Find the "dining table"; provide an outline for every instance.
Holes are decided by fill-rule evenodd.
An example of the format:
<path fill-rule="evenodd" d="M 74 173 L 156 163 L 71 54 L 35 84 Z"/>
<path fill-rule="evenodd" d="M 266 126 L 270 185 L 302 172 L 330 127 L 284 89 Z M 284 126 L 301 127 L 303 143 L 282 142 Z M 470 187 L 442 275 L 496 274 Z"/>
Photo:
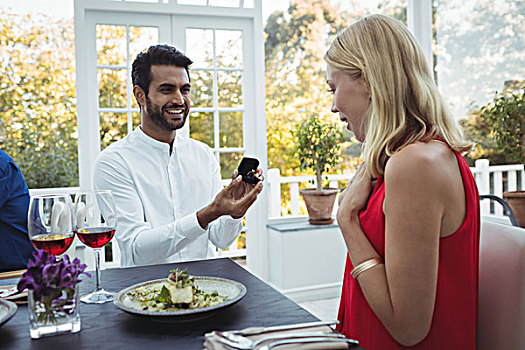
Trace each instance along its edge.
<path fill-rule="evenodd" d="M 185 269 L 192 275 L 224 278 L 239 282 L 247 288 L 246 294 L 235 304 L 203 313 L 174 317 L 147 316 L 124 312 L 111 302 L 103 304 L 80 304 L 82 330 L 75 334 L 64 334 L 31 340 L 28 325 L 29 321 L 27 304 L 18 305 L 18 311 L 9 321 L 0 327 L 0 349 L 153 349 L 182 349 L 187 350 L 203 348 L 205 334 L 215 330 L 233 330 L 256 326 L 271 326 L 320 321 L 315 316 L 229 258 L 212 259 L 187 262 L 102 270 L 102 283 L 106 290 L 116 292 L 134 284 L 167 277 L 169 271 L 176 268 Z M 94 287 L 94 277 L 90 278 L 84 277 L 79 286 L 81 295 L 92 291 Z M 17 280 L 2 280 L 0 284 L 13 283 Z M 361 349 L 356 346 L 351 349 Z"/>

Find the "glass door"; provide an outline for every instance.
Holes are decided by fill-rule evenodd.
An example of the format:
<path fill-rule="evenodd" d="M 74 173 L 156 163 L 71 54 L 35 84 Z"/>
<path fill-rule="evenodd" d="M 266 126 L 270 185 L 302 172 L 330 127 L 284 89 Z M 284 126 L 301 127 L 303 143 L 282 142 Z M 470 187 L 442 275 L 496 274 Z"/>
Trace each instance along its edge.
<path fill-rule="evenodd" d="M 221 18 L 208 18 L 204 21 L 188 16 L 180 16 L 174 15 L 172 21 L 173 25 L 173 36 L 175 44 L 179 46 L 193 62 L 190 72 L 192 88 L 192 105 L 189 122 L 183 131 L 191 137 L 207 144 L 213 149 L 221 168 L 222 179 L 229 179 L 231 174 L 237 167 L 243 155 L 255 147 L 245 138 L 245 132 L 250 122 L 246 115 L 253 107 L 252 95 L 248 94 L 250 81 L 247 76 L 253 69 L 253 64 L 249 57 L 246 53 L 253 49 L 250 44 L 251 28 L 248 20 L 239 20 L 231 21 Z"/>

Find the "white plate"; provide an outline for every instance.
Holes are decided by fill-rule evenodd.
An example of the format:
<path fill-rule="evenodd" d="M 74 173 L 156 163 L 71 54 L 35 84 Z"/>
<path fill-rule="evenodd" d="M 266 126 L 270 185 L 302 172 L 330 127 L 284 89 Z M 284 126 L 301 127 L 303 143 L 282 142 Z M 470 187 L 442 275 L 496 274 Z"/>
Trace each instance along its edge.
<path fill-rule="evenodd" d="M 15 303 L 6 300 L 0 299 L 0 326 L 6 322 L 15 315 L 16 312 L 18 307 Z"/>
<path fill-rule="evenodd" d="M 113 302 L 115 306 L 124 311 L 135 314 L 150 316 L 179 316 L 196 314 L 210 311 L 226 307 L 235 303 L 241 299 L 246 293 L 246 287 L 241 283 L 228 279 L 213 277 L 195 276 L 195 283 L 197 288 L 207 293 L 211 293 L 215 291 L 222 297 L 227 297 L 227 300 L 223 303 L 207 307 L 191 309 L 177 310 L 168 310 L 164 311 L 156 310 L 142 310 L 142 304 L 131 299 L 127 294 L 131 291 L 142 286 L 166 283 L 166 278 L 149 281 L 133 285 L 122 290 L 115 294 Z"/>

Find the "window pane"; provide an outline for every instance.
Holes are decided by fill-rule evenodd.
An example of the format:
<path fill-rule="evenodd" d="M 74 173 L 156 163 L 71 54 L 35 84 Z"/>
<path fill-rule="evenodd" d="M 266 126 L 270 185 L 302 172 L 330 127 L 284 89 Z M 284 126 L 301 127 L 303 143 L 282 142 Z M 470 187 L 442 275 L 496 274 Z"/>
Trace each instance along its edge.
<path fill-rule="evenodd" d="M 137 112 L 133 112 L 132 114 L 132 118 L 133 126 L 132 128 L 133 130 L 141 124 L 141 113 Z"/>
<path fill-rule="evenodd" d="M 106 25 L 96 25 L 96 32 L 97 37 L 96 42 L 96 46 L 98 59 L 97 60 L 97 64 L 102 65 L 125 65 L 126 61 L 126 26 Z"/>
<path fill-rule="evenodd" d="M 206 6 L 206 4 L 207 0 L 177 0 L 177 4 L 187 5 L 191 5 Z"/>
<path fill-rule="evenodd" d="M 137 27 L 129 26 L 129 35 L 130 41 L 129 45 L 130 55 L 130 65 L 138 54 L 152 45 L 158 44 L 159 39 L 159 35 L 158 28 L 152 27 Z"/>
<path fill-rule="evenodd" d="M 220 147 L 243 147 L 243 135 L 242 112 L 221 112 L 219 116 L 220 124 Z"/>
<path fill-rule="evenodd" d="M 212 67 L 213 63 L 213 30 L 207 29 L 186 29 L 186 38 L 187 56 L 194 62 L 192 66 L 196 68 L 207 68 Z"/>
<path fill-rule="evenodd" d="M 192 112 L 189 117 L 190 117 L 189 123 L 190 131 L 190 137 L 205 143 L 209 146 L 213 148 L 214 146 L 214 120 L 212 112 Z"/>
<path fill-rule="evenodd" d="M 218 83 L 219 107 L 237 107 L 242 105 L 242 72 L 236 71 L 218 71 Z"/>
<path fill-rule="evenodd" d="M 227 7 L 239 7 L 240 1 L 238 0 L 210 0 L 210 3 L 209 1 L 210 6 Z"/>
<path fill-rule="evenodd" d="M 244 0 L 244 8 L 254 8 L 254 0 Z"/>
<path fill-rule="evenodd" d="M 371 0 L 367 1 L 341 1 L 340 4 L 342 10 L 349 11 L 352 17 L 351 22 L 362 17 L 374 14 L 381 14 L 393 17 L 401 21 L 405 24 L 407 24 L 406 8 L 407 8 L 407 0 Z"/>
<path fill-rule="evenodd" d="M 243 154 L 242 152 L 234 152 L 232 153 L 220 153 L 220 157 L 221 177 L 224 179 L 230 179 L 232 173 L 239 165 L 242 158 Z"/>
<path fill-rule="evenodd" d="M 436 12 L 437 46 L 437 60 L 436 71 L 440 91 L 449 105 L 455 118 L 465 118 L 470 111 L 484 105 L 493 98 L 495 91 L 501 92 L 505 86 L 525 77 L 525 67 L 523 63 L 525 55 L 525 1 L 502 1 L 484 0 L 463 2 L 448 0 L 439 0 Z"/>
<path fill-rule="evenodd" d="M 126 99 L 126 78 L 127 70 L 125 69 L 118 70 L 106 69 L 99 69 L 98 72 L 99 98 L 99 108 L 116 108 L 118 107 L 125 108 L 127 104 Z"/>
<path fill-rule="evenodd" d="M 67 17 L 58 16 L 30 15 L 14 9 L 9 9 L 9 5 L 0 7 L 0 64 L 2 68 L 0 76 L 0 148 L 11 156 L 18 165 L 29 188 L 45 188 L 78 186 L 77 102 L 75 87 L 76 82 L 75 67 L 74 30 L 72 14 L 62 13 Z M 27 1 L 17 1 L 17 5 L 26 5 Z M 2 332 L 0 343 L 5 344 Z M 26 10 L 36 10 L 34 7 Z"/>
<path fill-rule="evenodd" d="M 216 44 L 217 66 L 221 67 L 242 68 L 242 31 L 222 30 L 216 30 Z"/>
<path fill-rule="evenodd" d="M 191 80 L 192 102 L 192 107 L 213 107 L 213 76 L 212 72 L 201 70 L 191 70 L 190 73 Z"/>
<path fill-rule="evenodd" d="M 121 139 L 127 135 L 127 113 L 114 113 L 100 113 L 100 124 L 101 146 L 101 151 L 112 143 Z"/>
<path fill-rule="evenodd" d="M 139 2 L 152 3 L 156 3 L 159 1 L 157 0 L 126 0 L 124 1 L 131 2 Z"/>

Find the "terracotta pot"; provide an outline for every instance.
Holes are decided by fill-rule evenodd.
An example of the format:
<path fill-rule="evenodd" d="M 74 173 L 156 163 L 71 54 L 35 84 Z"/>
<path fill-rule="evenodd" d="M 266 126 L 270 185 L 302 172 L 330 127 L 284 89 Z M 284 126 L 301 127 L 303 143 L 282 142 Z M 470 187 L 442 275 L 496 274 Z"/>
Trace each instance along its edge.
<path fill-rule="evenodd" d="M 335 201 L 336 196 L 340 189 L 328 188 L 324 188 L 321 192 L 314 189 L 304 189 L 299 191 L 305 202 L 309 216 L 309 223 L 315 225 L 325 225 L 333 223 L 334 219 L 332 217 L 333 206 Z"/>
<path fill-rule="evenodd" d="M 513 212 L 518 222 L 521 227 L 525 228 L 525 191 L 513 191 L 511 192 L 503 192 L 503 196 L 507 201 Z"/>

